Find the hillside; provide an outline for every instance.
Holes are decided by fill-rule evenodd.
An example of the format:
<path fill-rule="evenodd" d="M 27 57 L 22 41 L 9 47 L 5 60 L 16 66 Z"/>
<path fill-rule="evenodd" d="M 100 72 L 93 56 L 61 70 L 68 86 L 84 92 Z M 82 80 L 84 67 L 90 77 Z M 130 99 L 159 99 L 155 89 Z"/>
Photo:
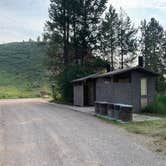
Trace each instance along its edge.
<path fill-rule="evenodd" d="M 48 86 L 46 74 L 46 68 L 44 64 L 45 54 L 45 45 L 41 43 L 31 42 L 24 42 L 20 43 L 14 43 L 4 44 L 0 45 L 0 98 L 7 98 L 28 97 L 34 97 L 39 96 L 41 90 L 42 91 L 46 91 Z"/>

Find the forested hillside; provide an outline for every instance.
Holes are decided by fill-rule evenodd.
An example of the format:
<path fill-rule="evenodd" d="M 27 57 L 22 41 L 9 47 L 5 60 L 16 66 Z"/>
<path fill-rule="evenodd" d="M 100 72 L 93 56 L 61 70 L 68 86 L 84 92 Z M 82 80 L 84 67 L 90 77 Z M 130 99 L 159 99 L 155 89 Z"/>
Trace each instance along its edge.
<path fill-rule="evenodd" d="M 6 98 L 27 97 L 34 97 L 39 96 L 40 92 L 42 91 L 46 91 L 47 89 L 47 85 L 46 68 L 44 64 L 45 52 L 45 46 L 43 43 L 31 42 L 23 42 L 19 43 L 14 43 L 4 44 L 0 45 L 0 98 Z"/>

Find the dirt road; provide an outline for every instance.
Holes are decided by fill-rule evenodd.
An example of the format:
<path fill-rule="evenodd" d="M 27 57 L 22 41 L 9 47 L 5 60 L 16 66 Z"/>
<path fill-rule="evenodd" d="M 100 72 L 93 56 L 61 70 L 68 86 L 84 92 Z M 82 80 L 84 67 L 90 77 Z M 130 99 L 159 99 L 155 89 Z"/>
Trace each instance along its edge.
<path fill-rule="evenodd" d="M 150 151 L 140 143 L 137 139 L 121 129 L 101 121 L 98 119 L 92 116 L 78 112 L 73 111 L 66 108 L 61 108 L 39 100 L 7 100 L 0 102 L 0 166 L 166 166 L 166 159 L 158 156 Z"/>

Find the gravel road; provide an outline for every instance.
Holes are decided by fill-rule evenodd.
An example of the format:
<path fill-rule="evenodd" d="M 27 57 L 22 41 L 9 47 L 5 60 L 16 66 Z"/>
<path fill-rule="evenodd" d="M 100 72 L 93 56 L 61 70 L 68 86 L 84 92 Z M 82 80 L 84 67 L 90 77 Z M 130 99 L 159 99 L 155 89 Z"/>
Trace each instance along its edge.
<path fill-rule="evenodd" d="M 137 139 L 132 135 L 115 126 L 106 123 L 92 116 L 78 112 L 76 112 L 66 108 L 58 108 L 57 106 L 38 100 L 8 100 L 0 102 L 0 166 L 166 166 L 166 158 L 158 156 L 139 143 L 138 138 Z"/>

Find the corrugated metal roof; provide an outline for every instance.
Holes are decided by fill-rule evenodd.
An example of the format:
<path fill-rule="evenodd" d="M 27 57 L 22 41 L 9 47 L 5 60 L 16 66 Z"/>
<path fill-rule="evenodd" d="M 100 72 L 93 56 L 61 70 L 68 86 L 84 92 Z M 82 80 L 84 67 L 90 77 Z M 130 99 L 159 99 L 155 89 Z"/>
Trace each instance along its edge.
<path fill-rule="evenodd" d="M 98 74 L 92 74 L 85 77 L 84 77 L 77 79 L 76 79 L 71 82 L 75 83 L 73 82 L 78 82 L 83 81 L 88 79 L 92 79 L 96 77 L 102 73 Z"/>
<path fill-rule="evenodd" d="M 137 66 L 138 67 L 134 67 L 123 69 L 121 69 L 113 71 L 106 73 L 96 76 L 96 78 L 108 76 L 111 76 L 121 74 L 126 72 L 135 71 L 141 72 L 153 75 L 159 75 L 156 73 L 141 67 Z"/>
<path fill-rule="evenodd" d="M 138 67 L 134 67 L 123 69 L 121 69 L 105 73 L 101 74 L 97 73 L 99 74 L 94 74 L 78 79 L 72 81 L 73 83 L 76 82 L 84 81 L 90 79 L 100 78 L 110 76 L 121 74 L 126 72 L 135 71 L 141 72 L 156 76 L 160 74 L 158 74 L 156 73 L 141 67 L 137 66 Z"/>

